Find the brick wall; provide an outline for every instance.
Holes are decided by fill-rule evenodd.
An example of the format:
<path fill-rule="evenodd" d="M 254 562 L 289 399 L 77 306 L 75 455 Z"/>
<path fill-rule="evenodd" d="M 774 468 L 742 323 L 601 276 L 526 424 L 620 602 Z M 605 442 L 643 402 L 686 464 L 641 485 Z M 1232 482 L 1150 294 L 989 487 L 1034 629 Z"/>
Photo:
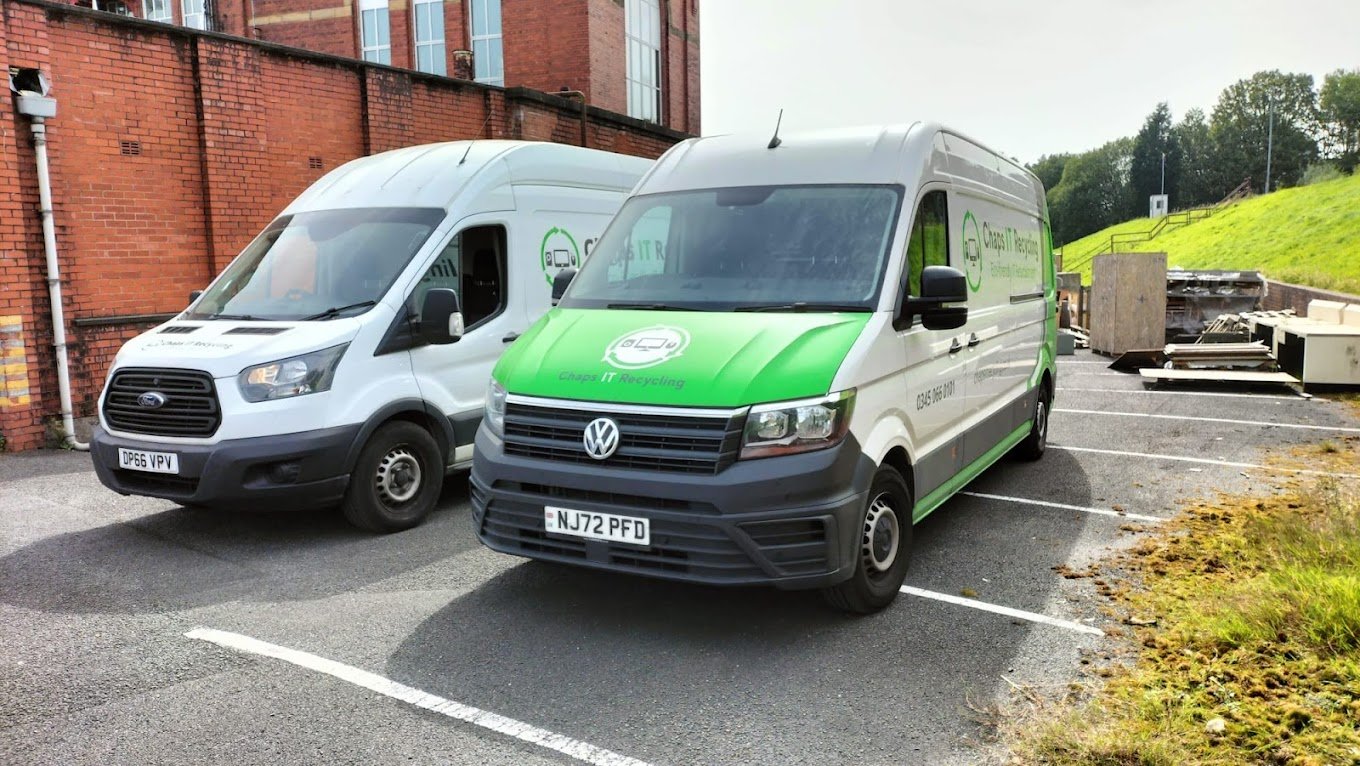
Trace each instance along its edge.
<path fill-rule="evenodd" d="M 412 144 L 476 137 L 533 139 L 580 143 L 580 103 L 524 89 L 493 88 L 216 34 L 207 34 L 35 0 L 0 0 L 0 46 L 6 66 L 41 68 L 52 79 L 59 115 L 48 123 L 49 151 L 77 415 L 90 415 L 113 355 L 123 342 L 185 305 L 189 291 L 203 287 L 293 196 L 330 169 L 358 156 Z M 15 113 L 7 91 L 0 93 L 0 318 L 20 316 L 21 348 L 11 331 L 0 338 L 5 390 L 0 392 L 0 432 L 12 450 L 42 445 L 46 420 L 60 414 L 29 119 Z M 590 146 L 655 158 L 682 135 L 592 107 L 587 130 Z M 11 396 L 23 366 L 30 398 Z"/>
<path fill-rule="evenodd" d="M 1360 296 L 1330 291 L 1304 286 L 1267 280 L 1267 297 L 1261 302 L 1264 310 L 1279 310 L 1292 309 L 1300 316 L 1306 315 L 1308 303 L 1313 300 L 1324 300 L 1355 304 L 1360 304 Z"/>

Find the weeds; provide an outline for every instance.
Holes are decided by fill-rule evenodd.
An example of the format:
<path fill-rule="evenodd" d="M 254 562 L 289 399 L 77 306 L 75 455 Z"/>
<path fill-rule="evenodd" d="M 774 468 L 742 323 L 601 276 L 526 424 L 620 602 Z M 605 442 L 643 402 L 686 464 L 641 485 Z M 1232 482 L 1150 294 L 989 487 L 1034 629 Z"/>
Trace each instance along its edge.
<path fill-rule="evenodd" d="M 1107 591 L 1133 632 L 1133 663 L 1098 669 L 1110 679 L 1085 702 L 1046 709 L 1042 722 L 1017 722 L 1019 763 L 1136 765 L 1187 764 L 1360 764 L 1360 500 L 1355 485 L 1324 477 L 1310 483 L 1294 483 L 1278 493 L 1251 498 L 1225 498 L 1193 506 L 1154 537 L 1139 543 L 1111 566 L 1132 575 L 1133 586 Z M 1315 451 L 1336 473 L 1354 473 L 1360 458 L 1351 441 Z"/>

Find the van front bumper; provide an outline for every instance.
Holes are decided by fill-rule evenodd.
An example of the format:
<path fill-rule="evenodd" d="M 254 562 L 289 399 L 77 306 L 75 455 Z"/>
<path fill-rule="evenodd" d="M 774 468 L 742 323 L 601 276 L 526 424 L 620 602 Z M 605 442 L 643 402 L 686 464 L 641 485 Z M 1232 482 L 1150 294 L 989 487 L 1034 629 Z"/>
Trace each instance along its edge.
<path fill-rule="evenodd" d="M 96 425 L 90 451 L 96 473 L 103 485 L 119 493 L 163 498 L 186 505 L 267 510 L 299 510 L 337 505 L 343 497 L 350 478 L 345 463 L 361 427 L 357 424 L 305 433 L 230 440 L 210 445 L 184 445 L 114 436 Z M 119 448 L 176 453 L 178 461 L 179 474 L 167 475 L 119 468 Z"/>
<path fill-rule="evenodd" d="M 784 589 L 821 588 L 850 578 L 860 549 L 858 528 L 875 467 L 852 437 L 829 450 L 738 462 L 710 476 L 616 468 L 506 455 L 501 440 L 482 427 L 478 432 L 471 481 L 473 517 L 479 539 L 491 549 L 514 555 L 667 579 L 719 585 L 772 585 Z M 545 533 L 545 505 L 649 519 L 651 546 L 646 548 Z"/>

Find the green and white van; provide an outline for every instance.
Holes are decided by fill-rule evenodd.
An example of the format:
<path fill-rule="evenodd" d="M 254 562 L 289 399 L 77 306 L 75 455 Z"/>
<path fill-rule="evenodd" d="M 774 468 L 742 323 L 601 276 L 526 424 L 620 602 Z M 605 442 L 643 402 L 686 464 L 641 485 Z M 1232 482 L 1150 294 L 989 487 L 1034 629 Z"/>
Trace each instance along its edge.
<path fill-rule="evenodd" d="M 672 149 L 645 175 L 577 273 L 564 270 L 553 283 L 558 304 L 513 344 L 494 369 L 470 475 L 475 524 L 481 542 L 501 552 L 601 569 L 703 583 L 824 589 L 833 605 L 864 613 L 886 607 L 899 592 L 909 561 L 913 526 L 1005 453 L 1041 457 L 1055 381 L 1056 298 L 1045 195 L 1041 183 L 1023 167 L 956 132 L 931 124 L 917 124 L 766 139 L 730 136 L 686 140 Z"/>

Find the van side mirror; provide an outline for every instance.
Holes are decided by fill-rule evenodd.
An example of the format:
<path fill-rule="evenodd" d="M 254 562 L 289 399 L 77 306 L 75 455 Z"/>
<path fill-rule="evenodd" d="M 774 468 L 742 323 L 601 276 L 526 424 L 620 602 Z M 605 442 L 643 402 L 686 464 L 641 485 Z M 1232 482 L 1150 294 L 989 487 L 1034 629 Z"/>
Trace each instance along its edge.
<path fill-rule="evenodd" d="M 924 327 L 931 330 L 955 329 L 966 324 L 968 313 L 967 306 L 951 306 L 946 304 L 966 304 L 968 297 L 968 288 L 965 275 L 959 270 L 945 266 L 928 266 L 923 269 L 921 277 L 921 295 L 906 298 L 903 309 L 903 319 L 909 324 L 913 316 L 920 315 Z"/>
<path fill-rule="evenodd" d="M 551 294 L 551 305 L 556 306 L 565 293 L 569 285 L 577 274 L 577 270 L 573 268 L 562 268 L 555 276 L 552 283 Z"/>
<path fill-rule="evenodd" d="M 425 294 L 421 308 L 420 331 L 421 338 L 431 345 L 445 345 L 458 341 L 462 336 L 465 329 L 458 296 L 454 290 L 446 288 L 432 288 Z"/>
<path fill-rule="evenodd" d="M 189 304 L 191 305 L 199 299 L 202 295 L 204 291 L 202 290 L 194 290 L 189 293 Z"/>

